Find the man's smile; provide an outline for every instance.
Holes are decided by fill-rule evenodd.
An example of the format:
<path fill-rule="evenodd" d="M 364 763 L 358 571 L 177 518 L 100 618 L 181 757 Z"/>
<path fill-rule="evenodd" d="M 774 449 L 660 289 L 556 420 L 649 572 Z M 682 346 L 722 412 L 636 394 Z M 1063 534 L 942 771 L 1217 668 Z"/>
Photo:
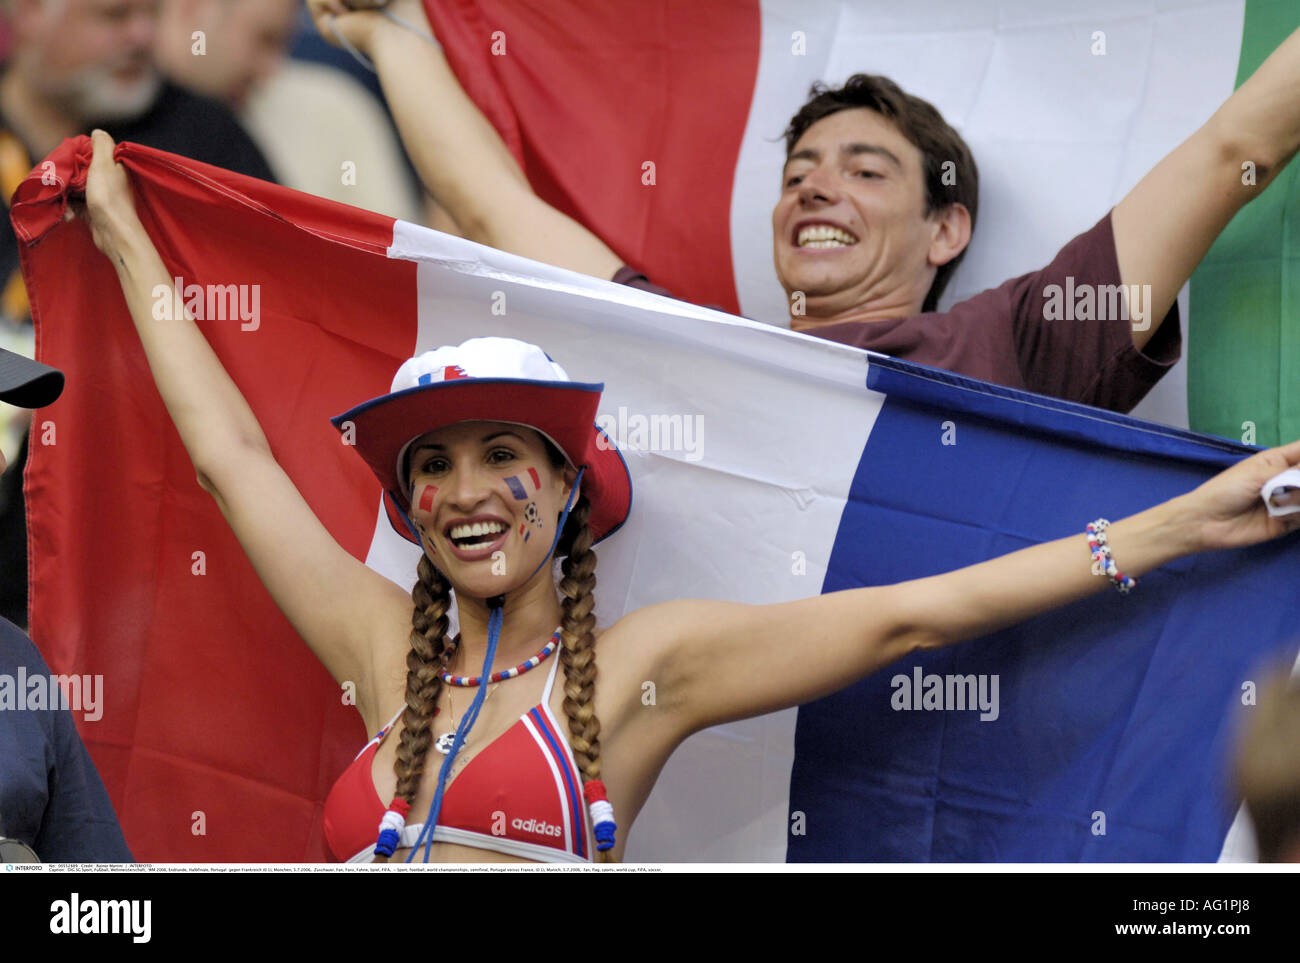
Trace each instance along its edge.
<path fill-rule="evenodd" d="M 850 247 L 858 243 L 859 238 L 840 225 L 821 219 L 803 219 L 796 223 L 793 234 L 792 243 L 800 250 L 821 250 Z"/>

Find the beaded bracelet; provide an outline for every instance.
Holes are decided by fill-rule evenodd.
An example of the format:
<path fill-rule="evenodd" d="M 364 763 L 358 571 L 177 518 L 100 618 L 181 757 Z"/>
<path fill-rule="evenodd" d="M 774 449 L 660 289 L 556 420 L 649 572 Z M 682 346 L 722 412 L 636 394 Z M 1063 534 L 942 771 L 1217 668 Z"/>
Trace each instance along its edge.
<path fill-rule="evenodd" d="M 1097 574 L 1105 573 L 1120 594 L 1128 594 L 1137 584 L 1136 580 L 1121 573 L 1114 562 L 1105 532 L 1110 524 L 1106 518 L 1100 518 L 1086 526 L 1086 531 L 1089 547 L 1094 564 L 1093 571 Z"/>

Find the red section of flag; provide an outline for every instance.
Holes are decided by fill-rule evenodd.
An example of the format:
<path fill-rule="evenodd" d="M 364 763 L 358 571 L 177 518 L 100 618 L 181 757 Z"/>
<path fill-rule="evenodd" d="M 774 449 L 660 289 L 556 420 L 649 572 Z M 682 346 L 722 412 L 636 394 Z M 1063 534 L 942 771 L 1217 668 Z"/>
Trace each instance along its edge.
<path fill-rule="evenodd" d="M 365 737 L 359 715 L 274 605 L 210 496 L 203 489 L 160 400 L 112 268 L 80 220 L 63 221 L 67 195 L 83 190 L 91 143 L 84 137 L 67 141 L 53 153 L 59 183 L 29 177 L 14 196 L 13 215 L 36 326 L 38 358 L 67 372 L 62 398 L 38 415 L 58 423 L 58 445 L 33 446 L 26 476 L 31 554 L 31 634 L 56 672 L 104 674 L 103 719 L 77 723 L 109 790 L 133 854 L 144 861 L 305 860 L 325 858 L 319 815 L 323 798 Z M 415 265 L 386 258 L 393 220 L 132 144 L 122 144 L 115 155 L 131 175 L 138 210 L 170 273 L 187 283 L 260 285 L 260 319 L 254 330 L 233 321 L 203 321 L 199 326 L 256 413 L 279 462 L 337 541 L 356 557 L 365 558 L 375 527 L 376 480 L 327 420 L 366 398 L 385 394 L 398 364 L 414 350 L 416 332 Z M 204 834 L 194 833 L 194 812 L 203 812 Z"/>
<path fill-rule="evenodd" d="M 623 259 L 681 297 L 738 312 L 731 257 L 730 222 L 733 176 L 747 120 L 759 63 L 761 21 L 758 0 L 664 0 L 654 3 L 593 3 L 589 0 L 425 0 L 426 12 L 454 71 L 524 168 L 537 194 L 593 230 Z M 774 118 L 774 137 L 786 120 Z"/>
<path fill-rule="evenodd" d="M 443 369 L 443 380 L 465 379 L 467 376 L 463 368 L 457 365 L 445 366 Z"/>
<path fill-rule="evenodd" d="M 529 467 L 527 470 L 536 490 L 540 490 L 540 481 L 538 473 L 535 468 Z"/>

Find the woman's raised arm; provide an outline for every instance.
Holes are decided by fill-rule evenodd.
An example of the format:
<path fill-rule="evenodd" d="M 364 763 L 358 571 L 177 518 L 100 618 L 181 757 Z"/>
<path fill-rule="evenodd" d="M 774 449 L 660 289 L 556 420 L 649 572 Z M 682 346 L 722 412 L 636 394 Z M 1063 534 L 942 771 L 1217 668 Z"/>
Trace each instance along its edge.
<path fill-rule="evenodd" d="M 161 321 L 153 317 L 153 291 L 158 284 L 170 288 L 173 282 L 135 210 L 125 169 L 113 160 L 114 143 L 107 133 L 96 130 L 86 189 L 85 213 L 95 244 L 112 261 L 160 394 L 195 467 L 200 485 L 213 495 L 272 597 L 335 679 L 354 682 L 363 716 L 372 703 L 369 688 L 376 639 L 390 637 L 400 646 L 410 631 L 410 599 L 401 589 L 344 551 L 324 528 L 274 458 L 255 415 L 188 313 L 183 318 Z M 395 617 L 405 606 L 405 623 Z"/>
<path fill-rule="evenodd" d="M 810 701 L 844 687 L 917 650 L 935 648 L 977 638 L 1111 588 L 1110 579 L 1094 574 L 1086 535 L 1080 533 L 941 575 L 889 585 L 842 591 L 800 601 L 771 605 L 747 605 L 700 601 L 671 602 L 642 609 L 626 618 L 637 644 L 627 646 L 628 656 L 641 661 L 639 678 L 654 679 L 667 713 L 679 738 L 705 727 Z M 1300 442 L 1258 453 L 1221 473 L 1193 491 L 1111 525 L 1106 533 L 1115 562 L 1123 574 L 1136 578 L 1179 557 L 1201 551 L 1244 547 L 1300 529 L 1300 513 L 1271 518 L 1260 497 L 1261 486 L 1271 477 L 1300 463 Z M 1132 604 L 1142 605 L 1141 591 L 1132 596 Z"/>

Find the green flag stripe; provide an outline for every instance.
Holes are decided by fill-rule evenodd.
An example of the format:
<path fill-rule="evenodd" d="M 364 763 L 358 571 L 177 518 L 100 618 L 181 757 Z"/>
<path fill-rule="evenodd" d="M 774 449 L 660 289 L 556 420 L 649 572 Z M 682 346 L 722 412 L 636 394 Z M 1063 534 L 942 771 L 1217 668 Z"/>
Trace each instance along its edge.
<path fill-rule="evenodd" d="M 1241 210 L 1219 237 L 1191 278 L 1188 333 L 1188 406 L 1192 429 L 1269 446 L 1300 437 L 1300 259 L 1300 238 L 1295 217 L 1297 182 L 1296 165 L 1289 165 L 1264 192 Z M 1246 0 L 1236 85 L 1240 86 L 1300 23 L 1300 5 L 1293 0 Z"/>

